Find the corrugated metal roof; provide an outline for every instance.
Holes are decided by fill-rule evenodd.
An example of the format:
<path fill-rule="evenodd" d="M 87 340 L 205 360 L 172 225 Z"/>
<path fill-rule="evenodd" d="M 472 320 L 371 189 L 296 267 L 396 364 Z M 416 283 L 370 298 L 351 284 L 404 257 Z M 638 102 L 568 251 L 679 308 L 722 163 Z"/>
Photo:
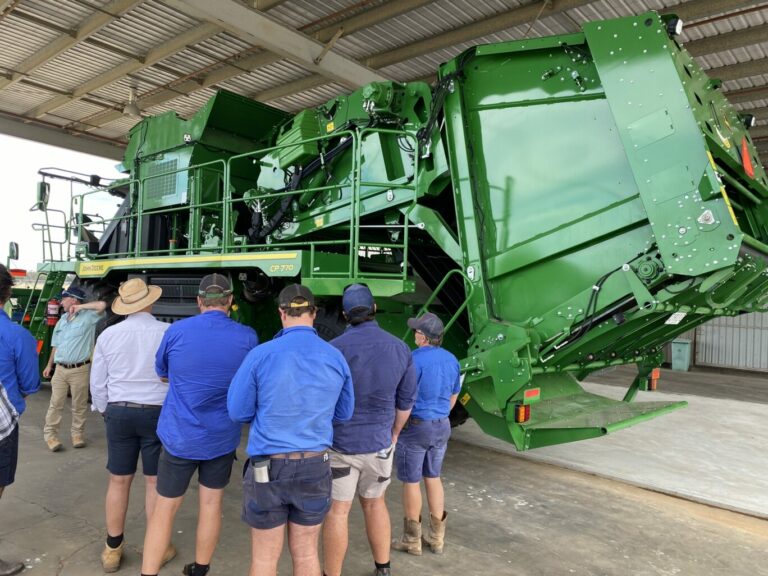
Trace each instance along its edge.
<path fill-rule="evenodd" d="M 195 30 L 204 23 L 157 0 L 140 1 L 81 41 L 75 42 L 43 64 L 23 71 L 28 59 L 65 34 L 76 31 L 86 19 L 102 12 L 110 0 L 21 0 L 0 22 L 0 112 L 21 117 L 53 100 L 59 105 L 38 117 L 40 121 L 72 127 L 79 121 L 90 126 L 89 133 L 110 138 L 123 138 L 136 120 L 129 118 L 115 118 L 111 111 L 123 108 L 131 88 L 135 88 L 140 99 L 151 94 L 153 103 L 144 106 L 144 113 L 155 114 L 173 110 L 185 117 L 194 113 L 218 86 L 256 99 L 263 94 L 283 94 L 269 103 L 290 111 L 316 105 L 347 89 L 332 82 L 290 94 L 281 88 L 312 74 L 301 64 L 275 56 L 258 69 L 247 68 L 248 59 L 262 51 L 230 32 L 213 33 L 148 66 L 139 62 L 145 56 L 172 43 L 179 35 Z M 352 60 L 363 60 L 503 13 L 533 2 L 526 0 L 438 0 L 340 37 L 333 51 Z M 555 15 L 544 8 L 537 20 L 423 54 L 415 54 L 381 69 L 382 74 L 402 81 L 433 75 L 440 64 L 475 44 L 574 32 L 583 22 L 669 8 L 682 3 L 677 0 L 597 0 Z M 276 21 L 309 34 L 333 26 L 342 26 L 350 16 L 364 16 L 390 3 L 385 0 L 286 0 L 268 12 Z M 714 10 L 699 22 L 689 23 L 681 39 L 685 43 L 768 24 L 768 4 L 754 5 L 745 2 L 724 15 Z M 768 36 L 765 41 L 734 49 L 718 50 L 696 58 L 706 70 L 755 61 L 761 66 L 756 75 L 724 81 L 725 91 L 768 87 Z M 756 91 L 754 101 L 740 102 L 737 107 L 745 111 L 766 107 L 766 91 Z M 104 77 L 125 63 L 134 63 L 132 74 L 104 81 Z M 81 98 L 62 100 L 61 93 L 71 92 L 87 84 L 91 90 Z M 768 117 L 761 116 L 758 123 L 768 124 Z M 211 74 L 215 74 L 216 83 L 211 86 Z"/>

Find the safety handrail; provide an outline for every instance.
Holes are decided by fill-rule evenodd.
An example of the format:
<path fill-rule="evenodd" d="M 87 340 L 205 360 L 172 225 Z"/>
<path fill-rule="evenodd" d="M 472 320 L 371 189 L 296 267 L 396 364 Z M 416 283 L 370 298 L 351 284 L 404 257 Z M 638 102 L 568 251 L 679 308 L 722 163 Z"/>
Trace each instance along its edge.
<path fill-rule="evenodd" d="M 435 300 L 440 291 L 442 290 L 452 275 L 457 274 L 461 276 L 465 282 L 465 299 L 451 317 L 449 321 L 445 324 L 444 333 L 447 333 L 467 306 L 472 297 L 474 290 L 474 286 L 471 280 L 463 270 L 459 269 L 453 269 L 448 271 L 441 281 L 426 301 L 421 307 L 417 315 L 420 316 L 427 311 L 429 307 Z M 409 327 L 403 336 L 404 341 L 413 330 Z"/>

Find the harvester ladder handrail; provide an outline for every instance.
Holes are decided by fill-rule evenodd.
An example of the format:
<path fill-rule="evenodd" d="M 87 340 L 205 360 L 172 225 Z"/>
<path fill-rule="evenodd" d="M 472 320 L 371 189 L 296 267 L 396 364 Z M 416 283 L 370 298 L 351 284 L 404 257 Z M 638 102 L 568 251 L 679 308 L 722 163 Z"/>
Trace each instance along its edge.
<path fill-rule="evenodd" d="M 444 332 L 447 333 L 463 311 L 468 305 L 474 291 L 474 286 L 471 280 L 463 270 L 457 268 L 448 271 L 418 312 L 416 316 L 420 316 L 427 311 L 429 307 L 435 300 L 440 291 L 442 290 L 451 276 L 455 274 L 461 275 L 465 282 L 466 290 L 466 296 L 464 300 L 445 325 Z M 408 328 L 402 339 L 405 340 L 411 332 L 411 328 Z"/>

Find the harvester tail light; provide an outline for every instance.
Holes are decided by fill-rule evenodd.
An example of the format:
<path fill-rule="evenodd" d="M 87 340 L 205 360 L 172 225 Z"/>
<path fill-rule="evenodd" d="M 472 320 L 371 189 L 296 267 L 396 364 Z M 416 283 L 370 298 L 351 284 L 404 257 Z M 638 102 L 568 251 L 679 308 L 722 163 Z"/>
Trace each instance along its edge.
<path fill-rule="evenodd" d="M 39 355 L 41 352 L 43 348 L 44 344 L 44 340 L 37 340 L 37 354 Z"/>
<path fill-rule="evenodd" d="M 661 373 L 660 368 L 654 368 L 651 372 L 648 383 L 648 391 L 656 391 L 657 389 L 658 380 L 660 379 Z"/>
<path fill-rule="evenodd" d="M 528 421 L 530 417 L 531 406 L 527 404 L 516 404 L 515 407 L 515 423 L 524 423 Z"/>

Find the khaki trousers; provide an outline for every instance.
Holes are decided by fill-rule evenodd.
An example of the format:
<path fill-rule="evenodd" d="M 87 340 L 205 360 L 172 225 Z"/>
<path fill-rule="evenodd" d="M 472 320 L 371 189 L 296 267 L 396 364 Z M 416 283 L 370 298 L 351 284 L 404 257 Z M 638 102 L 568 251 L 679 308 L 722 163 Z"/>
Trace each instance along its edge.
<path fill-rule="evenodd" d="M 69 369 L 58 365 L 52 378 L 51 383 L 52 391 L 50 404 L 45 418 L 44 439 L 54 438 L 58 439 L 60 425 L 68 391 L 71 391 L 72 401 L 72 416 L 71 435 L 83 435 L 86 421 L 90 371 L 91 366 L 87 365 Z"/>

